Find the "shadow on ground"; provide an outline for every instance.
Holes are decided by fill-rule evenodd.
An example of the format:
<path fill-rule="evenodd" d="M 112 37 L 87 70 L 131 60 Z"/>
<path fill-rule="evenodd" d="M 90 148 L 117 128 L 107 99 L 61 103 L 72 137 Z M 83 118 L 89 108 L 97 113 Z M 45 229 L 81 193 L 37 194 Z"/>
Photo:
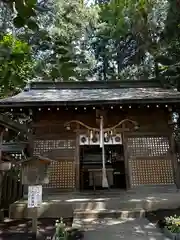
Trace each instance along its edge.
<path fill-rule="evenodd" d="M 180 216 L 180 208 L 175 208 L 177 209 L 160 209 L 156 211 L 148 212 L 146 213 L 146 217 L 149 221 L 157 226 L 162 230 L 162 229 L 164 226 L 164 218 L 167 217 L 173 216 L 175 215 Z"/>
<path fill-rule="evenodd" d="M 163 235 L 158 228 L 156 228 L 155 224 L 151 223 L 146 219 L 145 218 L 129 219 L 110 219 L 106 218 L 106 219 L 88 221 L 83 220 L 83 222 L 78 224 L 84 224 L 85 234 L 85 240 L 90 240 L 97 239 L 102 240 L 117 240 L 121 239 L 132 240 L 164 240 L 164 236 Z"/>
<path fill-rule="evenodd" d="M 0 224 L 0 240 L 23 240 L 32 239 L 31 226 L 31 221 L 23 219 L 24 220 L 15 220 L 5 219 L 3 223 L 2 221 Z M 38 221 L 38 238 L 36 239 L 43 240 L 48 239 L 50 240 L 54 234 L 55 228 L 55 220 L 57 219 L 41 219 L 39 220 Z"/>

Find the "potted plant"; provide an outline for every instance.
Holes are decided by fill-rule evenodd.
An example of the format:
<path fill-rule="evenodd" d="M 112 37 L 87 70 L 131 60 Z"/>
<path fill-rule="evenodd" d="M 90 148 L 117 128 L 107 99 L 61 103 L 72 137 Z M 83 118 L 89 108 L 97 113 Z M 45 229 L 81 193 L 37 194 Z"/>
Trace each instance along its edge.
<path fill-rule="evenodd" d="M 59 220 L 56 220 L 56 224 L 55 225 L 56 229 L 55 234 L 55 240 L 67 240 L 67 234 L 65 228 L 66 227 L 64 223 L 62 217 L 59 222 Z"/>
<path fill-rule="evenodd" d="M 171 239 L 176 240 L 180 240 L 180 216 L 179 216 L 173 215 L 175 216 L 165 217 L 164 226 L 164 231 L 165 235 Z"/>
<path fill-rule="evenodd" d="M 74 227 L 67 227 L 65 223 L 63 222 L 63 218 L 61 218 L 59 222 L 59 220 L 56 220 L 55 229 L 56 227 L 55 233 L 54 240 L 79 240 L 83 239 L 84 236 L 83 235 L 82 230 L 81 232 L 78 228 Z"/>

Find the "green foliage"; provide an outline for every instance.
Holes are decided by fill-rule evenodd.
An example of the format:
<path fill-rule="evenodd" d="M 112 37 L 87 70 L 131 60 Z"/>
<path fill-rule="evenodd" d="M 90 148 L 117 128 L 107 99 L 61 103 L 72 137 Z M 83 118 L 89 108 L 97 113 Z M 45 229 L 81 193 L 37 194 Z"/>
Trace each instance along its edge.
<path fill-rule="evenodd" d="M 35 71 L 40 78 L 47 79 L 55 81 L 66 81 L 74 79 L 78 79 L 82 80 L 87 78 L 88 73 L 91 59 L 89 57 L 89 51 L 87 51 L 86 40 L 87 32 L 90 26 L 93 26 L 96 20 L 94 8 L 90 9 L 88 8 L 84 8 L 82 3 L 74 0 L 70 0 L 64 1 L 56 0 L 52 8 L 52 12 L 55 13 L 54 17 L 51 21 L 52 25 L 51 24 L 51 29 L 48 33 L 48 40 L 46 39 L 42 44 L 42 39 L 38 50 L 42 57 L 38 60 Z M 43 53 L 41 52 L 44 47 Z"/>
<path fill-rule="evenodd" d="M 165 220 L 165 224 L 169 231 L 171 231 L 173 233 L 180 233 L 180 216 L 173 215 L 175 216 L 173 217 L 174 216 L 166 217 Z"/>
<path fill-rule="evenodd" d="M 168 41 L 174 39 L 178 37 L 180 32 L 179 33 L 180 21 L 180 2 L 177 0 L 168 0 L 169 2 L 169 7 L 166 22 L 164 32 L 164 37 L 166 41 Z"/>
<path fill-rule="evenodd" d="M 23 87 L 30 77 L 31 76 L 33 63 L 31 56 L 31 52 L 30 48 L 27 43 L 21 41 L 16 39 L 10 34 L 6 35 L 5 34 L 0 42 L 0 87 L 1 85 L 0 92 L 0 96 L 3 97 L 7 95 L 12 94 L 16 91 Z"/>
<path fill-rule="evenodd" d="M 8 89 L 7 79 L 11 79 L 11 84 L 8 86 L 23 86 L 33 75 L 42 80 L 62 81 L 75 80 L 83 81 L 90 80 L 101 80 L 105 81 L 119 79 L 138 79 L 155 77 L 160 77 L 165 84 L 171 82 L 177 84 L 180 76 L 179 28 L 180 24 L 180 12 L 175 0 L 171 1 L 165 0 L 125 0 L 95 1 L 102 3 L 86 6 L 85 1 L 67 0 L 44 0 L 40 1 L 34 0 L 10 0 L 8 1 L 3 1 L 8 10 L 8 15 L 12 14 L 13 21 L 7 24 L 5 21 L 6 9 L 2 13 L 3 18 L 2 31 L 6 37 L 6 32 L 12 29 L 12 22 L 15 26 L 14 31 L 21 44 L 22 53 L 12 54 L 15 50 L 13 41 L 8 47 L 1 43 L 2 61 L 1 81 L 3 80 L 7 85 L 6 89 Z M 27 54 L 22 45 L 25 41 L 29 44 Z M 9 71 L 4 71 L 5 67 L 12 70 L 9 78 Z M 40 11 L 45 7 L 49 11 Z"/>
<path fill-rule="evenodd" d="M 37 0 L 10 0 L 8 1 L 4 0 L 0 0 L 0 2 L 4 2 L 7 6 L 9 8 L 12 10 L 12 14 L 17 16 L 13 17 L 14 19 L 13 20 L 14 26 L 18 28 L 27 27 L 33 31 L 38 29 L 38 25 L 37 25 L 35 20 L 34 17 L 36 17 L 36 8 Z"/>
<path fill-rule="evenodd" d="M 55 228 L 56 226 L 55 235 L 55 240 L 68 240 L 67 236 L 66 227 L 64 223 L 63 222 L 63 218 L 61 218 L 59 222 L 59 220 L 56 220 Z"/>
<path fill-rule="evenodd" d="M 84 32 L 85 34 L 86 27 L 88 27 L 89 23 L 89 21 L 92 21 L 90 11 L 89 13 L 88 9 L 84 8 L 81 2 L 80 1 L 72 0 L 55 0 L 54 6 L 55 16 L 55 20 L 52 32 L 56 34 L 63 40 L 70 42 L 78 40 L 76 39 L 80 37 L 81 37 Z"/>
<path fill-rule="evenodd" d="M 74 77 L 76 77 L 76 73 L 75 69 L 77 65 L 75 61 L 73 59 L 73 53 L 71 45 L 67 43 L 63 42 L 57 37 L 53 36 L 55 37 L 51 37 L 51 42 L 47 47 L 47 54 L 41 59 L 36 62 L 36 65 L 34 71 L 36 72 L 36 76 L 47 80 L 58 81 L 67 81 Z"/>
<path fill-rule="evenodd" d="M 167 17 L 165 23 L 165 27 L 160 41 L 161 45 L 159 46 L 158 53 L 155 57 L 158 65 L 159 76 L 160 76 L 164 84 L 170 86 L 176 86 L 179 91 L 180 89 L 180 80 L 179 82 L 180 74 L 180 45 L 179 41 L 180 33 L 180 6 L 179 6 L 177 1 L 173 0 L 169 2 L 169 9 L 167 15 Z"/>
<path fill-rule="evenodd" d="M 109 80 L 117 78 L 122 77 L 122 71 L 129 65 L 142 66 L 145 60 L 147 52 L 152 52 L 152 48 L 155 44 L 155 38 L 152 37 L 154 30 L 152 26 L 150 16 L 152 13 L 154 8 L 157 4 L 156 1 L 151 0 L 149 1 L 140 0 L 134 1 L 130 0 L 126 0 L 120 1 L 112 0 L 99 5 L 99 23 L 95 29 L 92 42 L 92 46 L 94 50 L 97 62 L 101 63 L 96 69 L 101 80 Z M 133 74 L 130 75 L 133 77 Z"/>

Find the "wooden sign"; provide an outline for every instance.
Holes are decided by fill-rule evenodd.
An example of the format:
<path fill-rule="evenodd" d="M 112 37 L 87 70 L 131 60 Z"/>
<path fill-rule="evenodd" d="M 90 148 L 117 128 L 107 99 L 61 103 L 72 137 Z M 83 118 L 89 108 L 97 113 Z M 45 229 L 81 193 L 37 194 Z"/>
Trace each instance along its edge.
<path fill-rule="evenodd" d="M 42 185 L 36 185 L 32 186 L 29 186 L 28 189 L 28 208 L 36 208 L 41 206 L 42 202 Z"/>

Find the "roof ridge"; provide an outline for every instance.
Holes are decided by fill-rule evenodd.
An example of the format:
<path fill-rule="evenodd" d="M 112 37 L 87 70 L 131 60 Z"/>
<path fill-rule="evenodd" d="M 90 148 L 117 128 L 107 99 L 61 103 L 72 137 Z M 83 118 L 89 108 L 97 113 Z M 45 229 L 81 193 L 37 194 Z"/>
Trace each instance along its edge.
<path fill-rule="evenodd" d="M 163 88 L 163 87 L 160 81 L 156 79 L 148 79 L 146 80 L 127 80 L 105 81 L 107 82 L 99 81 L 92 81 L 84 82 L 80 81 L 62 82 L 42 81 L 32 82 L 27 85 L 24 90 L 28 91 L 32 89 L 39 89 L 37 90 L 44 89 L 93 89 L 91 88 L 98 89 L 104 89 L 123 88 Z"/>

